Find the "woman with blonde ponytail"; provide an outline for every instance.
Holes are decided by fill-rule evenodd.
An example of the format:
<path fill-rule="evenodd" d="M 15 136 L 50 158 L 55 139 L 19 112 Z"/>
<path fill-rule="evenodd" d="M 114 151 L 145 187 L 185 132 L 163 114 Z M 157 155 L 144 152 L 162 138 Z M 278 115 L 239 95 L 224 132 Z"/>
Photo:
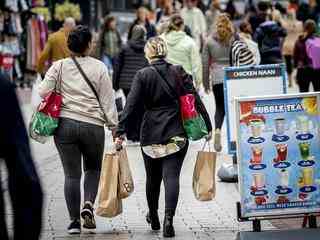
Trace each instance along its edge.
<path fill-rule="evenodd" d="M 234 40 L 234 27 L 232 22 L 227 14 L 220 14 L 217 18 L 216 25 L 215 23 L 213 34 L 209 36 L 206 42 L 204 47 L 202 56 L 203 72 L 203 82 L 206 93 L 210 91 L 210 87 L 212 84 L 212 89 L 214 94 L 216 106 L 215 119 L 215 127 L 214 146 L 216 151 L 219 152 L 222 150 L 221 139 L 221 129 L 224 119 L 225 114 L 224 101 L 223 82 L 224 76 L 224 72 L 223 68 L 229 66 L 230 60 L 230 49 L 232 44 Z"/>

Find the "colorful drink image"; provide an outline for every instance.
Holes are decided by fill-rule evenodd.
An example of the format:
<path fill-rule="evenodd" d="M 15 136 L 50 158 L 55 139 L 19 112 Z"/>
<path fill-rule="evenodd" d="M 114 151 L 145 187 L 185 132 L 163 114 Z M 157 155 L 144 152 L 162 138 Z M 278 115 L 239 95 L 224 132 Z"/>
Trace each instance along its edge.
<path fill-rule="evenodd" d="M 265 175 L 262 173 L 256 173 L 254 174 L 253 175 L 253 188 L 256 190 L 263 190 L 261 189 L 265 188 Z"/>
<path fill-rule="evenodd" d="M 281 188 L 288 188 L 289 184 L 289 174 L 288 170 L 284 169 L 281 169 L 279 173 L 280 183 Z"/>
<path fill-rule="evenodd" d="M 250 119 L 249 125 L 251 132 L 253 138 L 259 138 L 261 137 L 262 129 L 264 125 L 263 121 L 260 119 L 252 119 L 251 121 Z"/>
<path fill-rule="evenodd" d="M 303 185 L 306 186 L 313 186 L 314 182 L 314 169 L 311 167 L 307 167 L 302 169 L 302 173 Z"/>
<path fill-rule="evenodd" d="M 287 144 L 276 144 L 277 156 L 274 160 L 276 162 L 282 162 L 287 160 L 288 146 Z"/>
<path fill-rule="evenodd" d="M 262 162 L 262 157 L 263 151 L 262 147 L 257 146 L 253 146 L 252 148 L 251 146 L 252 151 L 252 155 L 251 164 L 261 164 Z"/>
<path fill-rule="evenodd" d="M 278 118 L 274 120 L 275 122 L 275 129 L 276 133 L 275 134 L 279 136 L 281 136 L 285 135 L 286 127 L 286 120 L 283 118 Z"/>
<path fill-rule="evenodd" d="M 308 160 L 310 156 L 310 143 L 308 142 L 300 142 L 299 144 L 299 148 L 301 156 L 303 160 Z"/>
<path fill-rule="evenodd" d="M 297 123 L 296 121 L 297 127 L 297 129 L 300 134 L 307 134 L 309 133 L 312 126 L 311 127 L 311 123 L 308 117 L 304 115 L 301 115 L 297 117 Z"/>

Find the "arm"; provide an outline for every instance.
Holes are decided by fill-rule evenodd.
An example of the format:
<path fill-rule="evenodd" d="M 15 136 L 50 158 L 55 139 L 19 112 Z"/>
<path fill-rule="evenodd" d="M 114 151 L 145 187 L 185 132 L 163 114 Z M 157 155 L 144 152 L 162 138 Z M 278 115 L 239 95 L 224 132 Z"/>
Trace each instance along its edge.
<path fill-rule="evenodd" d="M 209 77 L 210 73 L 210 62 L 209 60 L 210 56 L 208 42 L 207 42 L 204 47 L 202 54 L 202 58 L 203 70 L 203 76 L 202 80 L 203 80 L 204 89 L 208 92 L 210 89 L 210 81 Z"/>
<path fill-rule="evenodd" d="M 116 106 L 115 101 L 115 97 L 114 92 L 112 86 L 112 82 L 110 78 L 108 73 L 108 69 L 104 66 L 103 65 L 103 70 L 101 74 L 100 79 L 99 98 L 100 101 L 105 115 L 107 119 L 106 125 L 109 127 L 114 127 L 117 125 L 118 121 L 118 115 Z"/>
<path fill-rule="evenodd" d="M 193 46 L 191 49 L 191 55 L 192 73 L 195 80 L 195 84 L 197 88 L 198 87 L 202 84 L 202 68 L 201 57 L 199 49 L 196 45 L 197 44 L 193 44 Z"/>
<path fill-rule="evenodd" d="M 113 89 L 117 91 L 119 88 L 119 84 L 120 76 L 122 69 L 122 68 L 124 64 L 124 53 L 125 49 L 122 49 L 119 54 L 117 58 L 117 60 L 114 66 L 113 77 Z"/>
<path fill-rule="evenodd" d="M 26 239 L 35 240 L 39 238 L 41 228 L 42 204 L 43 195 L 40 183 L 31 155 L 28 138 L 21 112 L 14 88 L 11 84 L 0 76 L 0 101 L 6 103 L 2 107 L 2 116 L 0 119 L 0 124 L 1 128 L 0 133 L 0 150 L 7 166 L 8 172 L 9 188 L 14 215 L 14 239 Z"/>
<path fill-rule="evenodd" d="M 121 116 L 119 124 L 117 129 L 116 136 L 119 137 L 125 134 L 128 130 L 128 126 L 129 122 L 128 122 L 131 116 L 135 111 L 136 109 L 140 109 L 139 103 L 140 104 L 141 104 L 142 96 L 142 85 L 141 72 L 138 72 L 135 76 L 133 82 L 130 92 L 128 96 L 126 104 Z"/>
<path fill-rule="evenodd" d="M 54 65 L 51 66 L 46 74 L 44 79 L 40 84 L 38 88 L 39 95 L 43 98 L 49 93 L 54 90 L 56 83 L 57 79 L 58 80 L 60 68 L 62 67 L 62 61 L 58 61 L 52 64 Z"/>
<path fill-rule="evenodd" d="M 47 43 L 46 43 L 45 47 L 42 52 L 38 60 L 37 68 L 37 72 L 41 74 L 44 73 L 45 64 L 51 57 L 51 52 L 52 48 L 51 43 L 51 38 L 49 38 Z"/>

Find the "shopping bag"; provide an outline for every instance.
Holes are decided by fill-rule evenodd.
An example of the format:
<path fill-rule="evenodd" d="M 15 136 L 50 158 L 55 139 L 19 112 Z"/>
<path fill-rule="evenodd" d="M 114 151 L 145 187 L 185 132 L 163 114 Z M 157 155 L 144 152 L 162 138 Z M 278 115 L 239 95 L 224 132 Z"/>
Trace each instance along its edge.
<path fill-rule="evenodd" d="M 180 108 L 183 124 L 186 134 L 190 140 L 194 141 L 199 140 L 208 135 L 208 131 L 204 120 L 202 116 L 198 112 L 196 108 L 195 100 L 195 96 L 192 94 L 186 94 L 188 95 L 181 96 L 180 99 Z"/>
<path fill-rule="evenodd" d="M 98 190 L 98 206 L 96 210 L 96 214 L 102 217 L 114 217 L 122 213 L 122 201 L 119 197 L 118 191 L 119 187 L 119 156 L 114 153 L 106 153 L 103 160 Z"/>
<path fill-rule="evenodd" d="M 38 88 L 42 80 L 41 75 L 39 74 L 37 74 L 37 77 L 34 82 L 32 87 L 31 98 L 31 103 L 32 111 L 36 111 L 37 107 L 38 107 L 42 100 L 42 99 L 38 92 Z"/>
<path fill-rule="evenodd" d="M 134 190 L 134 185 L 132 176 L 131 172 L 127 155 L 127 151 L 123 148 L 123 149 L 119 151 L 116 153 L 119 157 L 119 168 L 120 172 L 119 177 L 119 197 L 122 199 L 124 199 L 130 196 L 130 195 Z"/>
<path fill-rule="evenodd" d="M 193 176 L 193 191 L 195 196 L 197 200 L 202 201 L 208 201 L 212 200 L 215 196 L 215 177 L 216 157 L 216 153 L 211 151 L 209 147 L 209 151 L 204 151 L 205 147 L 208 143 L 206 142 L 202 150 L 198 152 L 195 166 Z"/>
<path fill-rule="evenodd" d="M 121 113 L 124 109 L 124 107 L 126 103 L 126 98 L 122 89 L 119 89 L 119 90 L 115 92 L 115 101 L 118 113 Z"/>

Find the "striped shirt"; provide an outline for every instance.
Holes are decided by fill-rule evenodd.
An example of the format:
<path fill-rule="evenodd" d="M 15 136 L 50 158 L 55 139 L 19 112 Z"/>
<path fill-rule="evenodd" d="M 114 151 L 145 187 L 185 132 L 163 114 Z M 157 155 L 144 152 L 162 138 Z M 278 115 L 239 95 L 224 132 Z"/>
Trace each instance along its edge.
<path fill-rule="evenodd" d="M 231 65 L 234 66 L 248 66 L 255 65 L 256 61 L 254 54 L 249 48 L 246 42 L 245 42 L 241 40 L 235 40 L 232 45 L 231 50 Z"/>

